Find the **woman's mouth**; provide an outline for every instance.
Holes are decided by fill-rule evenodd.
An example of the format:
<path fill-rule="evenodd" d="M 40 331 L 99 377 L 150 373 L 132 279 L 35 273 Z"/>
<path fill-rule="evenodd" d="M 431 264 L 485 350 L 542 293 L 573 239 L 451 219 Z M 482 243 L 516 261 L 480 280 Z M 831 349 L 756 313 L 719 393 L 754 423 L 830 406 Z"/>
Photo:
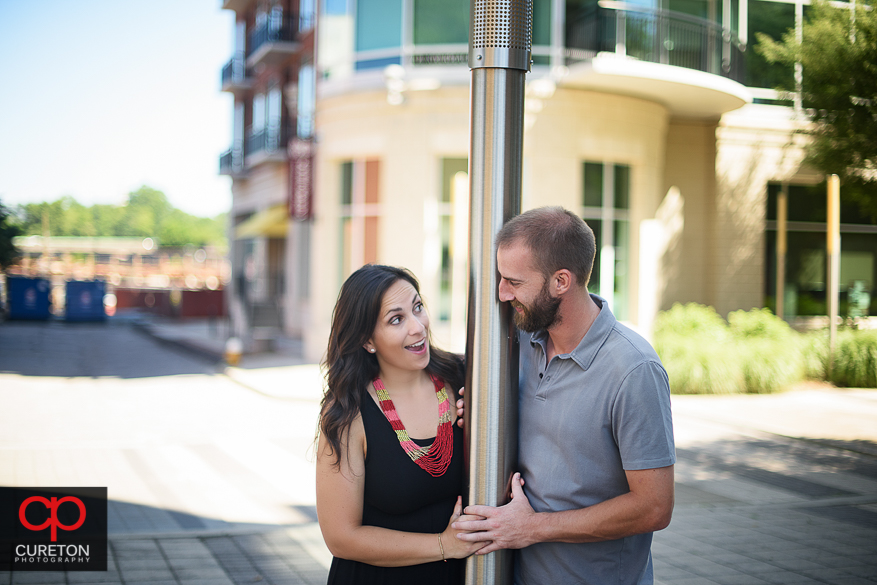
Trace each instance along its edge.
<path fill-rule="evenodd" d="M 424 339 L 412 345 L 406 346 L 406 349 L 415 353 L 422 353 L 426 348 L 426 339 Z"/>

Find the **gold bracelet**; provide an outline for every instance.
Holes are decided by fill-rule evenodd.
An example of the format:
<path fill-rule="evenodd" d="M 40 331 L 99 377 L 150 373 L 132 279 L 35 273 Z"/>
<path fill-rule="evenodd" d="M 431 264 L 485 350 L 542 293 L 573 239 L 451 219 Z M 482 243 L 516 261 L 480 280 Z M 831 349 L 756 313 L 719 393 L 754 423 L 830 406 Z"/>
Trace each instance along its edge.
<path fill-rule="evenodd" d="M 447 562 L 447 560 L 445 557 L 445 555 L 441 538 L 441 533 L 438 533 L 437 535 L 441 553 L 443 562 Z"/>

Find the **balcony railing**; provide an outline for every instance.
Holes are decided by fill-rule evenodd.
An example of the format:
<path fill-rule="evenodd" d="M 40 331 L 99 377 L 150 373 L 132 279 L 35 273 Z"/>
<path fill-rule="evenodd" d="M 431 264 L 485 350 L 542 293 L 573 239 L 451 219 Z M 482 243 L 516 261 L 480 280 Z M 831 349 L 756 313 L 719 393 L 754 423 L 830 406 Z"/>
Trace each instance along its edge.
<path fill-rule="evenodd" d="M 247 59 L 254 54 L 265 45 L 269 43 L 296 42 L 299 36 L 301 20 L 298 15 L 278 16 L 271 15 L 266 21 L 249 35 L 247 47 Z"/>
<path fill-rule="evenodd" d="M 282 158 L 286 158 L 286 148 L 288 140 L 295 135 L 293 128 L 292 122 L 282 126 L 268 126 L 254 132 L 252 129 L 248 129 L 245 145 L 245 156 L 249 157 L 253 155 L 261 153 L 267 156 L 276 155 Z"/>
<path fill-rule="evenodd" d="M 243 161 L 243 150 L 238 150 L 230 149 L 221 154 L 220 158 L 219 171 L 219 175 L 226 175 L 234 177 L 244 176 L 245 172 Z"/>
<path fill-rule="evenodd" d="M 241 53 L 232 58 L 222 69 L 221 78 L 221 86 L 224 89 L 241 88 L 249 88 L 252 84 L 252 75 L 250 70 L 246 66 L 243 54 Z"/>
<path fill-rule="evenodd" d="M 567 49 L 568 64 L 591 59 L 599 52 L 608 52 L 648 62 L 672 65 L 723 76 L 742 83 L 744 76 L 744 55 L 745 47 L 733 33 L 710 21 L 676 12 L 646 8 L 623 2 L 615 2 L 603 0 L 572 22 L 568 30 Z"/>

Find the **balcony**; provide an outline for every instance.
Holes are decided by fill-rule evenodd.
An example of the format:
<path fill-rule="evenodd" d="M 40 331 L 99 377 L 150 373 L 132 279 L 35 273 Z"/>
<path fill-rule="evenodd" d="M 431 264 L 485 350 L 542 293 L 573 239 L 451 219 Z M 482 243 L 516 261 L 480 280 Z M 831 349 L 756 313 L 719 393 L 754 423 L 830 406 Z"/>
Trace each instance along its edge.
<path fill-rule="evenodd" d="M 221 78 L 221 91 L 230 92 L 236 94 L 244 93 L 252 89 L 253 85 L 253 79 L 251 70 L 246 66 L 243 54 L 241 53 L 232 58 L 222 69 Z"/>
<path fill-rule="evenodd" d="M 247 45 L 247 66 L 254 67 L 260 64 L 272 65 L 279 63 L 298 51 L 300 47 L 299 39 L 302 21 L 298 15 L 280 16 L 272 14 L 264 23 L 250 33 Z"/>
<path fill-rule="evenodd" d="M 236 152 L 232 148 L 220 155 L 219 174 L 236 178 L 244 178 L 246 175 L 246 170 L 243 163 L 243 153 L 240 149 Z"/>
<path fill-rule="evenodd" d="M 571 24 L 567 41 L 566 61 L 570 74 L 562 80 L 564 85 L 625 94 L 664 103 L 673 115 L 698 118 L 715 117 L 742 106 L 752 99 L 743 84 L 745 47 L 733 33 L 710 21 L 680 13 L 643 7 L 623 2 L 603 0 Z"/>
<path fill-rule="evenodd" d="M 245 167 L 250 168 L 265 163 L 273 162 L 278 163 L 287 161 L 287 142 L 293 134 L 291 126 L 285 126 L 268 126 L 257 131 L 248 130 L 245 145 Z"/>

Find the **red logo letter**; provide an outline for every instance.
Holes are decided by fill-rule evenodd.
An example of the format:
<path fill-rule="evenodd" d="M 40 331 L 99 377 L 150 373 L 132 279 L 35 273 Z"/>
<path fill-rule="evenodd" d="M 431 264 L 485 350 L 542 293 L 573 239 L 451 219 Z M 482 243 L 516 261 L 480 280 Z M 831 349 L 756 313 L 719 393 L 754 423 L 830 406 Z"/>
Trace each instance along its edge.
<path fill-rule="evenodd" d="M 38 496 L 34 496 L 24 500 L 19 509 L 19 517 L 23 526 L 33 531 L 39 531 L 51 526 L 51 541 L 56 543 L 57 537 L 57 528 L 68 531 L 75 530 L 82 526 L 86 517 L 86 512 L 84 504 L 79 498 L 69 496 L 59 499 L 53 496 L 50 500 L 44 497 Z M 60 505 L 67 501 L 75 503 L 79 509 L 80 514 L 79 519 L 74 525 L 65 525 L 59 522 L 57 518 L 57 510 Z M 31 502 L 41 502 L 50 512 L 50 518 L 43 523 L 36 526 L 27 521 L 26 516 L 26 509 Z"/>

